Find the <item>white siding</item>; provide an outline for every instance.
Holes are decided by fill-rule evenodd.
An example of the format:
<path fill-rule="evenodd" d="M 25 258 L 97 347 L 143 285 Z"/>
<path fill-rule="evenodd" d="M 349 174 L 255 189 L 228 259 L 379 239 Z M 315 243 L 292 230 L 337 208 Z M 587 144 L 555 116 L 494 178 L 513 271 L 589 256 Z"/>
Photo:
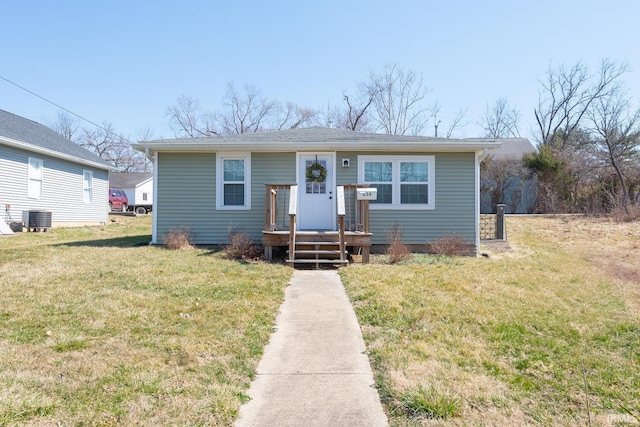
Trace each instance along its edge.
<path fill-rule="evenodd" d="M 96 169 L 83 165 L 39 154 L 35 155 L 29 152 L 0 144 L 0 205 L 11 204 L 10 216 L 15 220 L 21 220 L 23 210 L 46 210 L 52 212 L 52 222 L 56 225 L 63 225 L 67 223 L 106 223 L 108 215 L 108 178 L 106 170 Z M 43 160 L 42 181 L 42 199 L 33 199 L 28 197 L 28 171 L 29 157 L 35 157 Z M 83 203 L 83 173 L 86 169 L 93 172 L 93 195 L 91 203 Z"/>

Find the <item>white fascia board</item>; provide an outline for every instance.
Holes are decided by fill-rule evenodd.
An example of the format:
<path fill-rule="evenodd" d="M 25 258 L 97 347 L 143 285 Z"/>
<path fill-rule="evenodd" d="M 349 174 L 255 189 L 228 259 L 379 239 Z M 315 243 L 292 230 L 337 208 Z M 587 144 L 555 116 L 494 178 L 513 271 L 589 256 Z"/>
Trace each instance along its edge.
<path fill-rule="evenodd" d="M 42 154 L 53 157 L 96 168 L 110 171 L 113 170 L 120 170 L 120 168 L 91 161 L 56 151 L 20 141 L 4 137 L 0 137 L 0 141 L 5 145 L 17 148 L 34 153 Z"/>
<path fill-rule="evenodd" d="M 408 152 L 478 152 L 482 153 L 485 149 L 494 149 L 500 146 L 500 141 L 463 141 L 457 140 L 456 142 L 444 143 L 404 142 L 320 142 L 253 143 L 233 144 L 224 143 L 218 144 L 209 142 L 205 143 L 143 143 L 133 144 L 134 148 L 141 151 L 148 149 L 153 152 L 216 152 L 235 151 L 239 150 L 253 152 L 300 152 L 331 151 L 385 151 Z"/>

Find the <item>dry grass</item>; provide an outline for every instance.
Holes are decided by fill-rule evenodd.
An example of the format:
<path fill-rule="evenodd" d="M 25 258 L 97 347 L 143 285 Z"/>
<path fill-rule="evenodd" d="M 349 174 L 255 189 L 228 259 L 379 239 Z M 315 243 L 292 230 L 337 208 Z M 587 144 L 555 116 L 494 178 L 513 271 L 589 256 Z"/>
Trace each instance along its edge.
<path fill-rule="evenodd" d="M 593 426 L 638 425 L 640 400 L 640 223 L 616 223 L 607 219 L 593 219 L 581 217 L 546 218 L 508 217 L 511 250 L 496 251 L 484 247 L 490 258 L 455 258 L 414 255 L 413 261 L 397 266 L 383 265 L 354 266 L 340 271 L 359 318 L 376 377 L 377 384 L 393 425 L 588 425 L 590 417 Z"/>
<path fill-rule="evenodd" d="M 291 273 L 287 267 L 262 263 L 240 263 L 224 259 L 223 254 L 201 249 L 176 252 L 143 244 L 150 240 L 150 217 L 120 219 L 104 228 L 53 229 L 46 233 L 21 233 L 0 241 L 0 425 L 230 425 L 236 417 L 273 324 Z"/>

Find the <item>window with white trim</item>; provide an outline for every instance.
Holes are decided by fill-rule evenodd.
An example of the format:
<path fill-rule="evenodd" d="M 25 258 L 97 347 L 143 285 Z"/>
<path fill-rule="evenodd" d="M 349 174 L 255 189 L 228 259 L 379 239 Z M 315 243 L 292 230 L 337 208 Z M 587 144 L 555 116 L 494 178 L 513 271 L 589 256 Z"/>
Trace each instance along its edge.
<path fill-rule="evenodd" d="M 93 183 L 93 172 L 88 170 L 83 170 L 83 203 L 92 203 Z"/>
<path fill-rule="evenodd" d="M 358 170 L 360 183 L 365 184 L 377 189 L 377 200 L 371 202 L 370 209 L 435 209 L 435 203 L 435 156 L 394 156 L 372 155 L 370 156 L 358 156 L 359 165 Z"/>
<path fill-rule="evenodd" d="M 29 157 L 28 162 L 28 197 L 34 199 L 42 199 L 43 189 L 43 160 L 38 158 Z"/>
<path fill-rule="evenodd" d="M 251 191 L 250 182 L 250 167 L 251 161 L 250 154 L 218 154 L 216 164 L 217 172 L 216 176 L 217 182 L 216 192 L 217 194 L 216 199 L 217 209 L 251 209 L 250 198 Z"/>

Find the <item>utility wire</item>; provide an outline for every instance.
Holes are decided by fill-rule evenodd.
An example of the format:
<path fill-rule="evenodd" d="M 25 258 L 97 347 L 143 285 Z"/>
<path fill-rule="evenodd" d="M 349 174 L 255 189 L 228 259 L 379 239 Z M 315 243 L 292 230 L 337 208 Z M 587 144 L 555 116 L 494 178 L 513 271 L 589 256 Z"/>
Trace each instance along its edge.
<path fill-rule="evenodd" d="M 131 143 L 129 139 L 117 134 L 94 122 L 54 102 L 14 82 L 0 75 L 0 79 L 1 79 L 31 94 L 43 100 L 48 103 L 53 105 L 69 113 L 78 118 L 91 124 L 104 131 L 128 142 Z"/>

